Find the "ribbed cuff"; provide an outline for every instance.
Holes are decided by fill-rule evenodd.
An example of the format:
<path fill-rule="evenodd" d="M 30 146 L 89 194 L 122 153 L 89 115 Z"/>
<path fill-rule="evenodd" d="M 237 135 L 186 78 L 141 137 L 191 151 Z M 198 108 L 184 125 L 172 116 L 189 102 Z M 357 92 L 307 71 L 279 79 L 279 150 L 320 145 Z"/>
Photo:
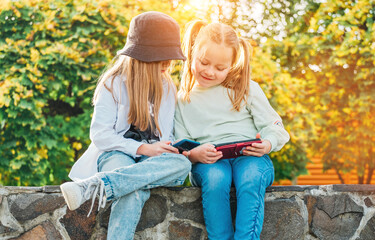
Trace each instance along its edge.
<path fill-rule="evenodd" d="M 106 173 L 97 173 L 97 175 L 104 183 L 104 187 L 106 199 L 108 201 L 113 199 L 114 197 L 114 192 L 110 181 L 105 174 Z"/>
<path fill-rule="evenodd" d="M 268 136 L 263 139 L 266 140 L 270 141 L 271 145 L 271 149 L 270 152 L 274 151 L 277 147 L 278 141 L 276 137 L 272 136 Z"/>

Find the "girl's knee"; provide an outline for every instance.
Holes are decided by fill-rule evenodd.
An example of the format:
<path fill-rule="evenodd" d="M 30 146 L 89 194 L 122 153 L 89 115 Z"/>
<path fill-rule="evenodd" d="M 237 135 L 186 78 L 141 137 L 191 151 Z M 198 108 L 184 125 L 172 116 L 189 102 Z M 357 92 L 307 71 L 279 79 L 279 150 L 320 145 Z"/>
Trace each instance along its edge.
<path fill-rule="evenodd" d="M 187 176 L 190 171 L 191 171 L 192 165 L 191 163 L 184 155 L 180 154 L 168 154 L 170 157 L 171 164 L 173 164 L 177 171 L 181 172 L 183 175 Z"/>
<path fill-rule="evenodd" d="M 264 171 L 254 171 L 248 174 L 244 174 L 240 176 L 237 176 L 235 181 L 236 189 L 260 189 L 264 190 L 269 186 L 272 184 L 274 177 L 274 172 L 273 168 L 270 168 Z"/>
<path fill-rule="evenodd" d="M 232 181 L 231 177 L 226 175 L 225 172 L 220 171 L 219 169 L 212 168 L 206 172 L 202 185 L 205 185 L 207 190 L 210 191 L 218 191 L 229 192 L 230 190 L 231 185 Z"/>
<path fill-rule="evenodd" d="M 177 160 L 179 165 L 182 167 L 180 168 L 187 170 L 187 172 L 190 172 L 192 167 L 192 165 L 189 159 L 183 155 L 181 154 L 177 154 L 176 157 Z"/>

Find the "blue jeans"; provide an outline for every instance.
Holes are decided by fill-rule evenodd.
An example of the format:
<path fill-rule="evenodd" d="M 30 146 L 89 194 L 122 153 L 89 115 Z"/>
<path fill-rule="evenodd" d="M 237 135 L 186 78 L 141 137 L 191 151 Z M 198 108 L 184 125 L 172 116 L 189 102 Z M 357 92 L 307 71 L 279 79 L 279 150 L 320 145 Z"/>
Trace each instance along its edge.
<path fill-rule="evenodd" d="M 105 192 L 107 200 L 113 200 L 108 228 L 107 239 L 133 239 L 135 231 L 141 215 L 144 204 L 150 197 L 150 189 L 161 186 L 175 186 L 183 184 L 186 177 L 191 169 L 191 163 L 187 158 L 180 154 L 164 153 L 158 156 L 152 157 L 143 156 L 137 160 L 119 151 L 104 152 L 98 159 L 98 172 L 97 176 L 104 182 L 105 188 Z"/>
<path fill-rule="evenodd" d="M 259 239 L 262 228 L 264 216 L 264 200 L 266 188 L 271 185 L 274 179 L 274 170 L 272 162 L 267 154 L 262 157 L 242 156 L 237 158 L 220 160 L 213 164 L 208 164 L 198 163 L 193 165 L 192 169 L 191 180 L 193 185 L 201 186 L 202 192 L 202 200 L 204 217 L 209 240 L 229 240 L 236 239 L 240 240 L 251 239 Z M 230 191 L 232 184 L 232 180 L 236 189 L 237 207 L 235 229 L 235 233 L 233 229 L 230 205 Z"/>

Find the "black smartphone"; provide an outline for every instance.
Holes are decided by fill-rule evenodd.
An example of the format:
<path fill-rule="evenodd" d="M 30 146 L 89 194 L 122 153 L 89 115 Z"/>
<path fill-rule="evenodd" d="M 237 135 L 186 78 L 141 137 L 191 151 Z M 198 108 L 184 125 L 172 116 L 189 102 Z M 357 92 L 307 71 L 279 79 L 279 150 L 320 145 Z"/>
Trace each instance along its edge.
<path fill-rule="evenodd" d="M 174 144 L 172 146 L 178 149 L 181 154 L 184 151 L 188 151 L 200 145 L 200 143 L 198 142 L 187 139 L 183 139 Z"/>

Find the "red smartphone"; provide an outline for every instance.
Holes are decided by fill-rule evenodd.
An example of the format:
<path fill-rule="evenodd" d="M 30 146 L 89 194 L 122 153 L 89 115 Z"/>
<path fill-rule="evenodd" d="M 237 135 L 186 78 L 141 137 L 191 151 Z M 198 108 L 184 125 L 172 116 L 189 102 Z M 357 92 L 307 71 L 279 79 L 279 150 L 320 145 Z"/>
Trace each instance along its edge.
<path fill-rule="evenodd" d="M 223 157 L 219 159 L 222 159 L 235 158 L 239 157 L 243 155 L 242 152 L 243 148 L 250 146 L 254 143 L 260 143 L 262 142 L 261 139 L 257 138 L 255 139 L 251 139 L 240 141 L 223 143 L 219 144 L 215 144 L 215 147 L 217 151 L 221 151 L 223 153 Z"/>

